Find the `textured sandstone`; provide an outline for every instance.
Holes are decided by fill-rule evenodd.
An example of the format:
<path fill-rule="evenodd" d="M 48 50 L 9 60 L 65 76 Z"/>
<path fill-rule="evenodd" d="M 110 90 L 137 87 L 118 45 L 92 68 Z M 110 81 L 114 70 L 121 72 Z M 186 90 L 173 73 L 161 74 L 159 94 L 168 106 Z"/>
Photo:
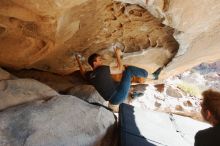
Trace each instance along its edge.
<path fill-rule="evenodd" d="M 95 0 L 73 1 L 67 0 L 63 1 L 57 0 L 47 0 L 29 1 L 1 0 L 0 21 L 0 66 L 18 69 L 25 68 L 35 68 L 47 71 L 63 74 L 69 74 L 78 68 L 74 57 L 75 53 L 81 53 L 85 59 L 93 52 L 98 52 L 105 55 L 105 64 L 112 63 L 113 53 L 108 49 L 116 43 L 121 44 L 124 52 L 129 53 L 139 51 L 144 53 L 137 63 L 136 56 L 125 59 L 125 63 L 136 65 L 150 70 L 154 70 L 159 66 L 163 66 L 167 64 L 177 52 L 178 48 L 178 44 L 172 35 L 174 31 L 162 24 L 160 20 L 154 17 L 146 10 L 136 5 L 125 4 L 108 0 Z"/>
<path fill-rule="evenodd" d="M 128 2 L 132 4 L 136 3 L 147 9 L 151 12 L 154 16 L 163 21 L 163 24 L 167 25 L 175 29 L 174 35 L 178 42 L 180 46 L 177 54 L 170 64 L 164 69 L 160 78 L 168 78 L 169 76 L 178 74 L 199 64 L 203 62 L 213 62 L 220 59 L 220 48 L 219 50 L 220 42 L 219 40 L 220 36 L 220 23 L 219 25 L 220 17 L 220 5 L 219 1 L 213 0 L 205 1 L 207 0 L 198 0 L 195 2 L 192 0 L 187 0 L 183 1 L 179 0 L 118 0 L 116 1 Z"/>
<path fill-rule="evenodd" d="M 169 65 L 163 70 L 161 78 L 166 78 L 170 76 L 184 71 L 202 62 L 209 61 L 214 61 L 220 58 L 219 40 L 220 36 L 220 27 L 219 23 L 220 17 L 220 3 L 215 0 L 199 0 L 195 2 L 191 0 L 182 1 L 180 0 L 116 0 L 118 1 L 130 3 L 128 4 L 107 0 L 80 0 L 74 1 L 66 0 L 62 1 L 58 0 L 35 0 L 31 1 L 1 0 L 0 3 L 0 66 L 18 69 L 25 68 L 34 68 L 51 72 L 63 74 L 69 74 L 78 68 L 75 61 L 74 54 L 81 53 L 84 57 L 84 62 L 91 53 L 96 52 L 104 54 L 105 64 L 111 64 L 113 57 L 113 53 L 108 49 L 115 44 L 120 44 L 125 53 L 123 61 L 127 64 L 135 65 L 147 69 L 150 73 L 160 66 Z M 176 53 L 175 58 L 169 63 Z M 174 31 L 175 38 L 172 36 Z"/>

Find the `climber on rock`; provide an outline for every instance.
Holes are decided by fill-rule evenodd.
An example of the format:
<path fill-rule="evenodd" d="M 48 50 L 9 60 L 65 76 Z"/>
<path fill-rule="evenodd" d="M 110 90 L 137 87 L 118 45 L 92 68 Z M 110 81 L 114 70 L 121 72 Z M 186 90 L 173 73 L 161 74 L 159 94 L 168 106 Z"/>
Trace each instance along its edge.
<path fill-rule="evenodd" d="M 112 78 L 110 71 L 110 67 L 105 65 L 103 65 L 101 56 L 100 55 L 95 53 L 90 56 L 89 55 L 88 62 L 91 66 L 93 70 L 85 73 L 85 72 L 82 66 L 79 61 L 77 61 L 79 65 L 81 73 L 96 89 L 103 98 L 107 101 L 109 101 L 109 108 L 110 108 L 115 112 L 119 111 L 118 110 L 119 104 L 121 104 L 128 96 L 129 91 L 131 83 L 132 77 L 138 77 L 149 78 L 149 75 L 147 71 L 143 69 L 133 66 L 123 66 L 121 62 L 120 56 L 121 50 L 118 48 L 116 48 L 115 51 L 118 67 L 121 70 L 123 70 L 121 81 L 117 82 Z M 158 76 L 161 70 L 161 68 L 160 68 L 151 75 L 151 79 L 158 79 Z"/>

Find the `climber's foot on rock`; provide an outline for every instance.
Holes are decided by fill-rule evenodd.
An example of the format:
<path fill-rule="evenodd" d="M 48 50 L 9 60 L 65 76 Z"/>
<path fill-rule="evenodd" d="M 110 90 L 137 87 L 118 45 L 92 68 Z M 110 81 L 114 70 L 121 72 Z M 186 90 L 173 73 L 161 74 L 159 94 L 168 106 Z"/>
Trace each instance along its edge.
<path fill-rule="evenodd" d="M 160 72 L 161 72 L 163 68 L 161 67 L 159 68 L 154 72 L 152 74 L 154 78 L 154 80 L 158 80 Z"/>

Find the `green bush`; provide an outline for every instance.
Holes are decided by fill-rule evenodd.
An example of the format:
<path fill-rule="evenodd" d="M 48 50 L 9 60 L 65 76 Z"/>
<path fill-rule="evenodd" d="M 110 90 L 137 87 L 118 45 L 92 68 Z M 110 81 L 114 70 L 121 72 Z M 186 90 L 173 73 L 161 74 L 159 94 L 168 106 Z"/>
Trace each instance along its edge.
<path fill-rule="evenodd" d="M 177 87 L 186 93 L 190 94 L 191 96 L 200 97 L 201 95 L 201 90 L 195 85 L 190 83 L 184 82 L 182 82 L 178 84 Z"/>

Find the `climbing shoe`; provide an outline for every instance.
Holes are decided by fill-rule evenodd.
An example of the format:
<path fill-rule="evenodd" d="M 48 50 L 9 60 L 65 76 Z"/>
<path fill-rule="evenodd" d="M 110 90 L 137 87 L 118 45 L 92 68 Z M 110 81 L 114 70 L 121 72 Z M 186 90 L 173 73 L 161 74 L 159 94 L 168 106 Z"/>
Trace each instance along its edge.
<path fill-rule="evenodd" d="M 135 99 L 144 95 L 144 93 L 142 92 L 135 92 L 131 93 L 131 98 L 134 99 Z"/>
<path fill-rule="evenodd" d="M 118 113 L 119 111 L 119 104 L 116 105 L 112 104 L 109 102 L 108 107 L 109 108 L 115 113 Z"/>
<path fill-rule="evenodd" d="M 162 67 L 159 68 L 154 72 L 151 74 L 154 76 L 154 80 L 157 80 L 161 71 L 162 71 Z"/>

